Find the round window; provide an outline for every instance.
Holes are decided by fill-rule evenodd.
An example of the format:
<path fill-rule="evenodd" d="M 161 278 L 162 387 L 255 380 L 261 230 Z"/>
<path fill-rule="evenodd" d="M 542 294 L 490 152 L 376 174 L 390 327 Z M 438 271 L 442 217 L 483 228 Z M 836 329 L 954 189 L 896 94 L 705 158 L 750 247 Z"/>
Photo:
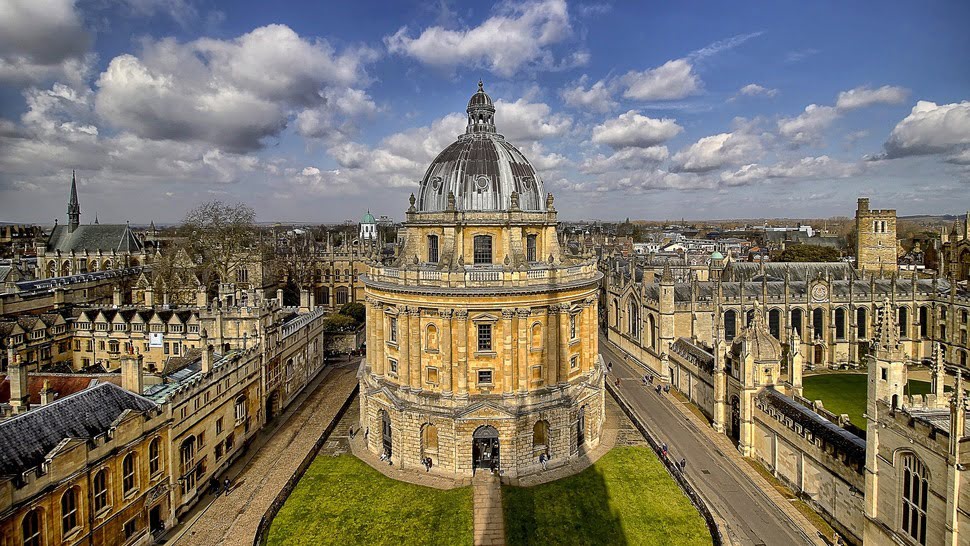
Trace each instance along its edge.
<path fill-rule="evenodd" d="M 440 176 L 434 176 L 431 180 L 431 186 L 433 190 L 438 190 L 441 184 L 442 180 Z"/>
<path fill-rule="evenodd" d="M 489 183 L 489 179 L 487 175 L 478 175 L 475 180 L 476 188 L 480 190 L 483 190 L 487 188 Z"/>

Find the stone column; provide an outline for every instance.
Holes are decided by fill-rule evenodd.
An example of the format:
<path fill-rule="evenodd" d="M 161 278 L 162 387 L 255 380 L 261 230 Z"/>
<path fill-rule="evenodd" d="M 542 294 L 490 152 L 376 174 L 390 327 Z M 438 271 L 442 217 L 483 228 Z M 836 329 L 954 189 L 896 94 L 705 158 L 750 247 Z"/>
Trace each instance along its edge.
<path fill-rule="evenodd" d="M 503 393 L 510 394 L 514 392 L 514 384 L 513 371 L 514 367 L 513 358 L 514 354 L 513 339 L 513 318 L 516 312 L 512 309 L 504 309 L 502 312 L 502 328 L 503 350 L 502 358 L 503 364 Z"/>
<path fill-rule="evenodd" d="M 439 310 L 439 316 L 441 319 L 441 334 L 439 342 L 441 361 L 442 375 L 441 382 L 443 394 L 449 395 L 453 392 L 452 371 L 452 320 L 453 310 Z"/>
<path fill-rule="evenodd" d="M 382 377 L 385 373 L 386 358 L 385 355 L 385 343 L 384 328 L 385 318 L 383 306 L 377 299 L 371 299 L 371 307 L 373 311 L 373 329 L 374 335 L 372 339 L 368 337 L 368 343 L 367 350 L 371 357 L 372 370 L 375 376 Z"/>
<path fill-rule="evenodd" d="M 518 335 L 518 364 L 517 368 L 518 382 L 518 390 L 521 392 L 528 390 L 530 381 L 529 368 L 529 339 L 530 341 L 529 322 L 530 310 L 526 308 L 524 309 L 517 309 Z"/>
<path fill-rule="evenodd" d="M 410 375 L 410 350 L 409 337 L 410 333 L 409 316 L 408 307 L 399 307 L 398 322 L 398 343 L 399 351 L 398 374 L 398 381 L 401 386 L 408 386 Z"/>
<path fill-rule="evenodd" d="M 585 300 L 585 305 L 582 324 L 584 337 L 582 351 L 588 361 L 585 368 L 586 372 L 594 369 L 597 363 L 598 352 L 597 333 L 597 323 L 598 317 L 595 297 L 591 296 Z"/>
<path fill-rule="evenodd" d="M 423 332 L 420 317 L 420 309 L 416 307 L 412 307 L 407 311 L 410 316 L 409 323 L 409 332 L 408 336 L 409 344 L 409 380 L 408 382 L 413 390 L 420 391 L 423 387 L 423 375 L 421 353 L 422 355 L 422 338 Z"/>
<path fill-rule="evenodd" d="M 558 380 L 558 351 L 557 347 L 558 331 L 558 315 L 556 310 L 556 306 L 548 306 L 546 313 L 546 320 L 543 334 L 544 338 L 543 348 L 544 362 L 543 361 L 544 369 L 545 386 L 554 386 Z"/>
<path fill-rule="evenodd" d="M 564 382 L 568 381 L 570 372 L 569 345 L 570 338 L 569 333 L 569 305 L 564 303 L 558 307 L 559 353 L 559 382 Z"/>
<path fill-rule="evenodd" d="M 457 323 L 458 333 L 458 337 L 457 356 L 458 360 L 457 371 L 458 376 L 457 385 L 457 391 L 460 396 L 468 398 L 468 387 L 467 382 L 468 378 L 467 359 L 468 350 L 467 347 L 467 319 L 468 315 L 467 310 L 457 310 L 453 313 Z"/>

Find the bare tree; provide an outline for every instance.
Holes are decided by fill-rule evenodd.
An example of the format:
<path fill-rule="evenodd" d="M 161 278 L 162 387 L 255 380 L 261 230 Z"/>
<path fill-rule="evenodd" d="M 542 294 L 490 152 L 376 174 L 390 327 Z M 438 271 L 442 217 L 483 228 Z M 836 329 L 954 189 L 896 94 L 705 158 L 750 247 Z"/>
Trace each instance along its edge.
<path fill-rule="evenodd" d="M 231 282 L 240 268 L 263 258 L 263 254 L 255 221 L 255 213 L 253 208 L 243 203 L 229 204 L 216 200 L 201 204 L 187 213 L 179 231 L 187 243 L 187 249 L 196 265 L 199 278 L 209 287 L 215 282 Z"/>
<path fill-rule="evenodd" d="M 312 288 L 317 265 L 317 243 L 312 229 L 305 232 L 288 234 L 282 239 L 277 239 L 274 263 L 279 279 L 286 279 L 297 291 L 307 288 Z"/>

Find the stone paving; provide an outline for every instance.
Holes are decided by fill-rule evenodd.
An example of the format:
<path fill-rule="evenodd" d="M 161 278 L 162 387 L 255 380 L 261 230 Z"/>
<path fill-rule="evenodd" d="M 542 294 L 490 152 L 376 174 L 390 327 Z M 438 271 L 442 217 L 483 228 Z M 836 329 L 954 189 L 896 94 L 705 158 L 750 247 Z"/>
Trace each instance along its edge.
<path fill-rule="evenodd" d="M 233 546 L 252 546 L 260 520 L 279 492 L 347 400 L 357 384 L 356 371 L 358 362 L 352 361 L 342 366 L 326 369 L 287 410 L 277 418 L 276 428 L 262 432 L 251 449 L 250 455 L 236 462 L 224 475 L 229 476 L 233 484 L 230 494 L 210 500 L 211 496 L 203 499 L 184 524 L 174 529 L 167 543 L 182 546 L 218 545 Z"/>
<path fill-rule="evenodd" d="M 480 472 L 472 479 L 473 495 L 474 525 L 474 545 L 479 546 L 505 546 L 505 531 L 501 489 L 499 477 L 487 472 Z"/>

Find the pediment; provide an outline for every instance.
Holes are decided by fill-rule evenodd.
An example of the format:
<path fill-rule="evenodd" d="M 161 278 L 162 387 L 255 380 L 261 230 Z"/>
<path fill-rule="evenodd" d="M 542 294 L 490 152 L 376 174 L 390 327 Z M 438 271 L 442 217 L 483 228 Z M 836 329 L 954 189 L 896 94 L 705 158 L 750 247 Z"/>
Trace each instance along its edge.
<path fill-rule="evenodd" d="M 490 401 L 485 401 L 472 404 L 462 411 L 459 411 L 456 417 L 462 419 L 479 419 L 502 418 L 510 418 L 515 417 L 515 413 L 501 405 Z"/>

